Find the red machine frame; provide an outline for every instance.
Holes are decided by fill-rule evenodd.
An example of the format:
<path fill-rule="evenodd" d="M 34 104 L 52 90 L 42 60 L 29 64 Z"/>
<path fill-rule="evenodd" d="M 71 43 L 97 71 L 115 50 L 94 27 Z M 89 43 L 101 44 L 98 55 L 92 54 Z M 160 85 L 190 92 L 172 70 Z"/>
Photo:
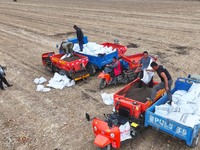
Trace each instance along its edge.
<path fill-rule="evenodd" d="M 75 53 L 73 54 L 78 57 L 80 58 L 75 60 L 69 61 L 61 60 L 60 58 L 65 54 L 56 54 L 53 52 L 49 52 L 47 53 L 42 54 L 42 59 L 43 65 L 49 68 L 49 65 L 47 63 L 47 59 L 50 60 L 51 65 L 53 65 L 53 69 L 51 68 L 50 68 L 52 72 L 59 72 L 61 70 L 65 71 L 69 74 L 75 74 L 81 71 L 86 70 L 85 66 L 86 66 L 88 62 L 88 58 L 85 56 Z M 82 74 L 74 79 L 76 81 L 87 77 L 90 75 L 86 72 L 83 74 Z"/>
<path fill-rule="evenodd" d="M 136 79 L 114 94 L 114 99 L 115 113 L 118 114 L 119 112 L 119 108 L 123 108 L 124 107 L 129 109 L 130 114 L 130 118 L 127 118 L 128 122 L 129 122 L 131 127 L 136 128 L 144 128 L 144 118 L 141 117 L 144 116 L 145 111 L 164 94 L 165 90 L 163 89 L 157 92 L 156 98 L 153 102 L 147 101 L 144 103 L 141 102 L 136 100 L 125 97 L 125 94 L 132 86 L 140 81 L 140 79 Z M 97 118 L 94 118 L 92 122 L 92 126 L 95 137 L 95 139 L 94 144 L 100 148 L 102 149 L 105 148 L 109 149 L 110 147 L 109 148 L 110 144 L 113 148 L 117 149 L 121 147 L 120 133 L 119 126 L 113 125 L 110 126 L 108 120 L 107 122 Z M 159 83 L 155 82 L 154 82 L 155 85 Z M 91 119 L 86 118 L 89 120 Z M 129 119 L 132 118 L 133 120 Z M 140 122 L 141 124 L 137 123 Z M 88 115 L 89 117 L 88 113 L 86 116 Z"/>

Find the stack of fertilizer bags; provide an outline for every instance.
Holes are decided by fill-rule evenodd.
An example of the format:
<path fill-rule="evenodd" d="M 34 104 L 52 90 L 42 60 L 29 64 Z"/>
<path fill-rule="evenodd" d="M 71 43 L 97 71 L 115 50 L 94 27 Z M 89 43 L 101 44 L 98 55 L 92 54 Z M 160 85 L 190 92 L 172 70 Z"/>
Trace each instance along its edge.
<path fill-rule="evenodd" d="M 90 55 L 94 56 L 98 56 L 98 54 L 108 54 L 114 52 L 112 51 L 116 51 L 116 49 L 113 50 L 112 47 L 109 47 L 105 46 L 105 47 L 102 45 L 97 44 L 92 42 L 88 42 L 88 43 L 83 45 L 83 51 L 81 52 L 80 49 L 79 44 L 74 44 L 73 50 L 76 52 L 77 52 L 81 53 Z"/>
<path fill-rule="evenodd" d="M 188 91 L 182 90 L 178 90 L 173 93 L 172 98 L 172 104 L 170 105 L 166 103 L 155 107 L 155 114 L 156 114 L 165 118 L 170 119 L 179 123 L 186 126 L 193 128 L 195 125 L 200 124 L 200 84 L 194 82 Z"/>

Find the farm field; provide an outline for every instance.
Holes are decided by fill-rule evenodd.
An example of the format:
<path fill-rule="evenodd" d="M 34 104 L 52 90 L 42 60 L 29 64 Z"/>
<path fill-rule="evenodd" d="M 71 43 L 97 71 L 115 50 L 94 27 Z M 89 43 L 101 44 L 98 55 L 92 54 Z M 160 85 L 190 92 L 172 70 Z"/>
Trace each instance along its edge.
<path fill-rule="evenodd" d="M 106 106 L 101 99 L 101 92 L 114 93 L 125 85 L 120 85 L 116 87 L 111 86 L 101 91 L 99 85 L 98 73 L 94 76 L 89 77 L 86 81 L 79 81 L 75 86 L 61 90 L 52 90 L 46 93 L 36 92 L 36 86 L 33 82 L 34 79 L 42 76 L 49 80 L 53 75 L 46 70 L 42 64 L 41 57 L 42 53 L 53 51 L 58 52 L 56 48 L 56 44 L 67 38 L 76 36 L 73 26 L 75 24 L 81 27 L 85 35 L 87 35 L 90 41 L 98 43 L 111 42 L 115 39 L 118 39 L 122 45 L 126 45 L 128 48 L 127 54 L 135 54 L 146 50 L 152 55 L 158 55 L 158 62 L 164 65 L 171 73 L 175 81 L 177 77 L 185 77 L 189 74 L 200 74 L 199 64 L 200 60 L 200 1 L 170 1 L 160 0 L 156 1 L 142 0 L 36 0 L 19 0 L 16 3 L 11 0 L 0 0 L 0 64 L 7 67 L 7 80 L 14 85 L 4 91 L 0 91 L 0 150 L 93 150 L 97 149 L 93 143 L 94 138 L 91 126 L 91 122 L 87 122 L 85 118 L 86 111 L 92 116 L 104 118 L 103 113 L 111 113 L 113 106 Z M 122 144 L 121 150 L 190 150 L 184 142 L 156 131 L 150 128 L 148 128 L 134 139 L 126 141 Z M 195 150 L 200 149 L 200 145 L 193 149 Z"/>

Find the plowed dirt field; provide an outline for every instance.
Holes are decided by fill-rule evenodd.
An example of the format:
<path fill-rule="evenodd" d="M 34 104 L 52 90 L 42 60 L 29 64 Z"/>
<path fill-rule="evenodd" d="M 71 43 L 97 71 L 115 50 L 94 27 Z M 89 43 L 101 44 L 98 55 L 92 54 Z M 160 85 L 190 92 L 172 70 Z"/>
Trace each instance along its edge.
<path fill-rule="evenodd" d="M 75 24 L 81 27 L 85 35 L 89 36 L 89 41 L 100 43 L 107 41 L 111 42 L 116 38 L 124 45 L 128 45 L 128 50 L 127 54 L 134 54 L 146 50 L 153 55 L 158 55 L 158 62 L 166 66 L 171 73 L 174 80 L 180 76 L 187 76 L 187 74 L 200 74 L 199 64 L 200 60 L 200 1 L 166 1 L 162 0 L 158 1 L 142 0 L 33 0 L 19 0 L 16 3 L 11 0 L 0 0 L 0 64 L 7 67 L 7 78 L 14 87 L 8 88 L 4 91 L 0 91 L 0 150 L 52 150 L 56 149 L 63 150 L 92 150 L 97 149 L 93 143 L 94 138 L 91 127 L 91 122 L 85 121 L 85 112 L 89 112 L 93 116 L 103 118 L 103 113 L 108 113 L 112 111 L 112 106 L 107 106 L 103 103 L 100 95 L 98 73 L 94 76 L 88 78 L 86 82 L 80 81 L 72 88 L 66 88 L 62 90 L 52 90 L 46 93 L 42 93 L 36 92 L 36 85 L 32 82 L 35 78 L 43 76 L 49 80 L 53 75 L 46 70 L 41 61 L 41 53 L 52 51 L 59 52 L 56 48 L 56 43 L 60 43 L 64 39 L 75 36 L 73 25 Z M 148 128 L 134 139 L 126 141 L 122 145 L 122 150 L 180 150 L 189 149 L 184 142 L 178 140 L 157 131 Z M 120 85 L 116 87 L 111 86 L 102 91 L 110 93 L 115 92 L 125 85 Z M 194 149 L 200 149 L 200 146 Z"/>

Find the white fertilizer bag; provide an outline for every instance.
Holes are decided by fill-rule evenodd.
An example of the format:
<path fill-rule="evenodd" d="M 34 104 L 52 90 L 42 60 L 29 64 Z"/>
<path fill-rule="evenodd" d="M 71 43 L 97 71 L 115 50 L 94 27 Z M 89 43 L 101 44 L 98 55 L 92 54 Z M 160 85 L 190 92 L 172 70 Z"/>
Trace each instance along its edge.
<path fill-rule="evenodd" d="M 177 104 L 181 98 L 181 97 L 187 93 L 187 91 L 183 90 L 178 90 L 175 92 L 174 93 L 172 96 L 172 99 L 175 104 Z"/>
<path fill-rule="evenodd" d="M 155 106 L 155 114 L 162 116 L 165 116 L 170 113 L 168 112 L 171 112 L 172 108 L 171 106 L 166 103 L 166 104 L 158 106 Z"/>
<path fill-rule="evenodd" d="M 83 50 L 84 51 L 80 52 L 80 49 L 79 44 L 74 44 L 73 50 L 76 52 L 77 52 L 94 56 L 98 56 L 98 54 L 108 54 L 114 51 L 116 51 L 116 49 L 114 50 L 113 51 L 112 47 L 107 47 L 107 46 L 105 47 L 102 45 L 92 42 L 88 42 L 88 43 L 83 45 Z"/>
<path fill-rule="evenodd" d="M 64 75 L 64 76 L 61 75 L 57 73 L 55 73 L 53 78 L 50 79 L 52 80 L 50 80 L 48 85 L 47 83 L 47 86 L 52 87 L 56 89 L 62 89 L 66 86 L 69 87 L 75 85 L 75 81 L 71 80 Z"/>
<path fill-rule="evenodd" d="M 107 105 L 113 105 L 114 104 L 114 100 L 113 95 L 115 94 L 111 93 L 113 94 L 101 93 L 101 98 L 102 96 L 103 102 Z"/>
<path fill-rule="evenodd" d="M 47 80 L 43 77 L 39 78 L 34 79 L 34 83 L 37 84 L 41 84 L 46 82 Z"/>
<path fill-rule="evenodd" d="M 187 91 L 194 94 L 195 94 L 196 97 L 200 96 L 200 83 L 193 83 L 189 90 Z"/>
<path fill-rule="evenodd" d="M 183 94 L 185 95 L 181 97 L 178 103 L 178 105 L 182 105 L 187 104 L 193 101 L 194 101 L 195 97 L 195 95 L 193 93 L 189 92 L 185 94 Z"/>
<path fill-rule="evenodd" d="M 65 54 L 60 58 L 62 60 L 67 58 L 68 56 L 69 55 Z"/>
<path fill-rule="evenodd" d="M 128 139 L 131 139 L 132 138 L 130 134 L 131 130 L 129 122 L 125 123 L 127 124 L 122 125 L 121 124 L 119 128 L 120 132 L 120 141 L 124 141 Z"/>
<path fill-rule="evenodd" d="M 50 88 L 46 88 L 42 85 L 37 85 L 37 87 L 36 91 L 43 92 L 47 92 L 51 90 Z"/>
<path fill-rule="evenodd" d="M 172 113 L 168 114 L 167 118 L 168 118 L 177 122 L 186 126 L 193 128 L 195 125 L 200 124 L 200 116 L 188 114 L 186 113 L 170 112 Z"/>
<path fill-rule="evenodd" d="M 148 84 L 151 80 L 154 74 L 154 72 L 146 71 L 146 69 L 144 69 L 143 72 L 143 78 L 141 80 L 146 84 Z M 152 67 L 150 65 L 153 60 L 154 59 L 151 59 L 148 67 L 146 68 L 148 69 L 152 69 Z"/>

